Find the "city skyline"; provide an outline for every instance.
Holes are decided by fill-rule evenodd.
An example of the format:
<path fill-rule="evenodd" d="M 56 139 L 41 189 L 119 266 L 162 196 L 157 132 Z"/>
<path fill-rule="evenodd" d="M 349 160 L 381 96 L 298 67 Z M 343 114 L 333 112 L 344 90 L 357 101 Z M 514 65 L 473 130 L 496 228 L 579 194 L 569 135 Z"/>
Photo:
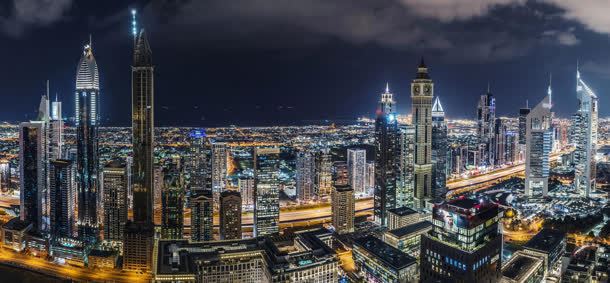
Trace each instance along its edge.
<path fill-rule="evenodd" d="M 447 35 L 448 23 L 460 26 L 483 23 L 512 36 L 511 21 L 501 24 L 493 18 L 508 19 L 514 16 L 526 22 L 537 23 L 536 12 L 551 19 L 542 30 L 517 26 L 526 36 L 518 42 L 529 43 L 521 49 L 504 42 L 498 43 L 496 53 L 511 47 L 510 57 L 491 53 L 485 58 L 471 58 L 476 52 L 465 52 L 466 60 L 458 61 L 450 55 L 460 50 L 391 46 L 377 36 L 359 43 L 341 36 L 322 35 L 319 44 L 305 44 L 301 47 L 281 44 L 276 47 L 262 39 L 258 43 L 232 30 L 223 37 L 213 30 L 220 23 L 195 21 L 189 26 L 176 20 L 176 14 L 184 13 L 185 8 L 179 5 L 165 14 L 161 12 L 167 3 L 151 3 L 147 1 L 119 4 L 104 4 L 91 16 L 88 4 L 77 5 L 65 0 L 68 6 L 58 8 L 56 19 L 38 24 L 19 23 L 23 27 L 18 33 L 5 31 L 0 36 L 6 43 L 0 54 L 24 54 L 20 56 L 0 55 L 0 60 L 11 66 L 16 57 L 21 57 L 20 65 L 36 64 L 42 67 L 27 72 L 27 81 L 24 85 L 25 69 L 0 70 L 0 76 L 6 79 L 0 86 L 0 95 L 17 106 L 0 108 L 0 121 L 20 121 L 35 118 L 34 102 L 45 92 L 45 80 L 51 80 L 51 98 L 57 93 L 64 104 L 64 117 L 73 117 L 73 103 L 70 98 L 73 67 L 68 62 L 78 62 L 74 54 L 92 35 L 100 71 L 103 96 L 100 100 L 102 112 L 101 123 L 105 126 L 128 126 L 130 121 L 122 113 L 129 110 L 129 82 L 124 79 L 129 69 L 113 61 L 127 59 L 131 56 L 129 7 L 139 8 L 152 45 L 156 46 L 155 54 L 159 75 L 164 77 L 158 81 L 155 112 L 159 126 L 225 126 L 233 124 L 248 126 L 278 124 L 305 124 L 328 120 L 354 119 L 360 116 L 374 116 L 376 95 L 388 81 L 397 100 L 397 112 L 402 115 L 409 115 L 410 103 L 409 81 L 413 74 L 411 67 L 423 55 L 435 75 L 437 95 L 449 106 L 445 110 L 448 118 L 473 118 L 477 114 L 471 103 L 486 91 L 488 82 L 497 99 L 499 116 L 517 116 L 517 107 L 525 106 L 525 100 L 538 100 L 545 88 L 545 78 L 552 72 L 556 78 L 555 91 L 557 115 L 567 118 L 573 111 L 570 106 L 577 102 L 573 90 L 576 61 L 580 60 L 581 72 L 588 77 L 590 86 L 603 98 L 609 71 L 605 66 L 605 31 L 589 24 L 596 19 L 565 19 L 572 8 L 556 4 L 565 12 L 558 11 L 549 4 L 543 7 L 517 4 L 513 7 L 486 5 L 479 14 L 441 20 L 413 8 L 410 4 L 394 7 L 396 12 L 411 13 L 439 29 L 440 36 Z M 196 36 L 188 40 L 168 32 L 174 27 L 184 33 L 200 30 L 206 39 Z M 609 115 L 607 104 L 602 98 L 600 102 L 600 118 Z M 482 37 L 471 44 L 481 44 L 495 39 L 483 31 Z M 48 51 L 38 52 L 32 50 L 43 39 Z M 302 33 L 305 38 L 315 37 L 310 29 Z M 239 14 L 244 21 L 252 20 L 245 15 Z M 274 32 L 265 24 L 265 32 Z M 201 78 L 207 83 L 197 86 Z M 278 42 L 283 43 L 288 39 L 281 37 Z M 251 18 L 261 11 L 255 10 Z"/>

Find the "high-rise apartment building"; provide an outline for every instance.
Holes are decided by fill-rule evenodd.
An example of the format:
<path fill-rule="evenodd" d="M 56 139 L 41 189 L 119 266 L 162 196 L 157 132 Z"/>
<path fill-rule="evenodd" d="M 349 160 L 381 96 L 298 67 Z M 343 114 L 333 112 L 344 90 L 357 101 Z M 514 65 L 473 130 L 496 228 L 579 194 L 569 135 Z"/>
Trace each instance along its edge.
<path fill-rule="evenodd" d="M 376 112 L 375 129 L 375 177 L 374 204 L 374 210 L 375 222 L 381 225 L 386 225 L 387 217 L 387 210 L 396 207 L 396 193 L 399 158 L 399 139 L 398 124 L 395 111 L 395 101 L 392 94 L 389 90 L 389 86 L 386 86 L 385 92 L 381 94 L 381 98 Z"/>
<path fill-rule="evenodd" d="M 420 282 L 499 282 L 501 275 L 502 235 L 500 231 L 498 222 L 502 215 L 497 205 L 485 200 L 476 200 L 461 198 L 445 202 L 433 207 L 433 229 L 427 234 L 421 235 L 420 272 Z"/>
<path fill-rule="evenodd" d="M 75 230 L 76 218 L 75 212 L 76 210 L 76 197 L 75 178 L 76 172 L 74 164 L 71 160 L 58 159 L 50 162 L 50 211 L 49 215 L 50 227 L 50 234 L 54 237 L 64 237 L 68 238 L 76 236 Z"/>
<path fill-rule="evenodd" d="M 355 205 L 355 198 L 354 191 L 350 185 L 335 185 L 332 194 L 332 224 L 336 232 L 340 234 L 352 232 L 354 231 Z"/>
<path fill-rule="evenodd" d="M 220 195 L 220 205 L 219 203 L 220 210 L 220 239 L 224 240 L 241 239 L 242 235 L 241 220 L 242 204 L 241 195 L 238 191 L 231 191 L 227 190 L 222 192 Z"/>
<path fill-rule="evenodd" d="M 227 144 L 223 142 L 213 142 L 212 145 L 212 185 L 214 193 L 219 193 L 224 189 L 226 185 L 227 169 L 227 163 L 228 151 Z"/>
<path fill-rule="evenodd" d="M 75 99 L 75 108 L 77 164 L 78 212 L 78 235 L 84 242 L 96 242 L 99 237 L 98 200 L 99 186 L 99 171 L 98 132 L 100 117 L 99 109 L 100 105 L 100 91 L 98 67 L 92 51 L 92 45 L 90 41 L 85 47 L 77 67 Z"/>
<path fill-rule="evenodd" d="M 315 197 L 315 156 L 311 152 L 307 151 L 302 151 L 297 153 L 296 162 L 296 189 L 297 199 L 302 202 L 307 202 L 311 200 Z"/>
<path fill-rule="evenodd" d="M 254 164 L 255 184 L 254 199 L 255 197 L 254 210 L 254 232 L 255 236 L 261 236 L 279 233 L 279 215 L 280 211 L 279 202 L 279 159 L 280 149 L 277 147 L 256 147 L 254 150 Z"/>
<path fill-rule="evenodd" d="M 412 122 L 416 129 L 415 134 L 414 183 L 415 200 L 414 203 L 415 207 L 421 208 L 434 197 L 432 189 L 432 169 L 433 165 L 431 160 L 432 150 L 432 101 L 434 93 L 434 85 L 428 73 L 428 69 L 422 60 L 418 67 L 415 79 L 411 82 L 412 116 Z"/>
<path fill-rule="evenodd" d="M 347 161 L 349 173 L 349 183 L 352 188 L 356 193 L 360 194 L 364 194 L 366 191 L 366 149 L 353 148 L 351 149 L 347 149 Z"/>
<path fill-rule="evenodd" d="M 241 177 L 238 181 L 238 185 L 239 191 L 241 195 L 242 201 L 242 205 L 245 206 L 250 207 L 248 206 L 253 206 L 254 202 L 254 179 L 249 177 Z"/>
<path fill-rule="evenodd" d="M 414 174 L 415 142 L 415 126 L 411 125 L 399 125 L 399 170 L 397 186 L 397 202 L 396 207 L 412 207 L 414 204 Z"/>
<path fill-rule="evenodd" d="M 494 166 L 495 152 L 493 147 L 494 131 L 496 116 L 495 103 L 495 99 L 488 85 L 487 93 L 480 96 L 477 112 L 477 133 L 481 154 L 482 164 L 486 166 Z"/>
<path fill-rule="evenodd" d="M 548 180 L 550 168 L 550 157 L 552 138 L 551 118 L 552 98 L 552 92 L 549 84 L 547 96 L 535 107 L 533 108 L 527 116 L 526 139 L 526 149 L 525 194 L 529 196 L 535 195 L 534 191 L 540 191 L 542 196 L 546 196 L 548 189 Z"/>
<path fill-rule="evenodd" d="M 598 123 L 598 100 L 597 96 L 593 91 L 582 79 L 577 69 L 577 87 L 578 109 L 575 118 L 574 133 L 575 149 L 574 154 L 575 172 L 574 187 L 585 197 L 589 197 L 591 192 L 595 192 L 596 182 L 596 162 L 595 158 L 597 147 Z"/>
<path fill-rule="evenodd" d="M 448 135 L 448 129 L 445 120 L 445 113 L 438 97 L 437 96 L 432 108 L 432 154 L 431 158 L 433 166 L 432 171 L 432 196 L 435 203 L 444 200 L 447 190 L 446 186 L 447 172 L 448 140 L 447 133 Z"/>
<path fill-rule="evenodd" d="M 183 228 L 184 224 L 183 221 L 183 212 L 185 189 L 181 171 L 173 164 L 170 169 L 164 174 L 164 187 L 162 193 L 162 213 L 161 236 L 164 239 L 182 239 L 183 235 Z M 193 219 L 195 216 L 191 216 Z"/>
<path fill-rule="evenodd" d="M 125 164 L 118 160 L 113 160 L 107 164 L 103 169 L 102 176 L 102 186 L 104 210 L 104 240 L 109 241 L 123 241 L 124 235 L 124 231 L 128 218 L 128 179 L 127 168 Z"/>
<path fill-rule="evenodd" d="M 212 190 L 212 154 L 211 145 L 208 138 L 206 136 L 204 128 L 191 131 L 190 136 L 190 155 L 189 162 L 190 184 L 189 184 L 191 192 L 194 192 L 200 190 Z"/>
<path fill-rule="evenodd" d="M 317 197 L 325 197 L 331 194 L 332 188 L 332 157 L 330 153 L 329 149 L 326 148 L 316 153 L 315 184 L 315 189 Z"/>
<path fill-rule="evenodd" d="M 213 193 L 209 190 L 201 190 L 190 196 L 189 203 L 191 210 L 191 239 L 194 241 L 209 241 L 213 240 L 213 210 L 214 212 Z"/>
<path fill-rule="evenodd" d="M 20 149 L 19 153 L 20 207 L 20 220 L 30 222 L 35 229 L 42 230 L 43 226 L 44 202 L 47 178 L 46 156 L 47 150 L 46 144 L 45 125 L 44 121 L 21 122 L 19 129 L 19 145 Z"/>
<path fill-rule="evenodd" d="M 62 104 L 56 97 L 55 101 L 51 103 L 51 113 L 48 131 L 49 145 L 49 160 L 63 159 L 64 140 L 63 139 L 64 126 L 64 122 L 62 116 Z"/>
<path fill-rule="evenodd" d="M 371 191 L 375 190 L 374 189 L 375 183 L 375 166 L 374 162 L 367 162 L 366 167 L 365 189 L 365 190 L 368 195 Z"/>

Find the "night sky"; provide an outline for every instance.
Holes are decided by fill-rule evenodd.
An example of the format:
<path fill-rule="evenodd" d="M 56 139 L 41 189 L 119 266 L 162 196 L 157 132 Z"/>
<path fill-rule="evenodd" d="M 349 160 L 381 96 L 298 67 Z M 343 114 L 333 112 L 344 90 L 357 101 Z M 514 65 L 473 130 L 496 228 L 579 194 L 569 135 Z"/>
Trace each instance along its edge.
<path fill-rule="evenodd" d="M 101 109 L 104 126 L 130 126 L 130 70 L 133 39 L 130 32 L 130 8 L 138 9 L 139 24 L 147 30 L 152 48 L 155 67 L 155 124 L 160 126 L 279 125 L 311 123 L 325 119 L 353 119 L 361 115 L 373 116 L 380 93 L 388 81 L 397 101 L 399 114 L 408 114 L 410 107 L 409 87 L 420 57 L 424 57 L 435 85 L 435 95 L 439 96 L 449 117 L 475 118 L 477 97 L 484 93 L 489 81 L 500 115 L 515 115 L 528 98 L 531 106 L 543 98 L 552 71 L 555 109 L 559 116 L 567 117 L 576 111 L 575 76 L 577 59 L 583 78 L 600 96 L 600 116 L 609 116 L 610 62 L 610 1 L 602 0 L 309 0 L 171 0 L 146 1 L 0 0 L 0 120 L 16 122 L 34 118 L 47 79 L 51 80 L 52 97 L 57 93 L 63 102 L 64 116 L 73 117 L 73 98 L 76 65 L 91 32 L 93 39 L 93 50 L 100 70 L 102 90 Z"/>

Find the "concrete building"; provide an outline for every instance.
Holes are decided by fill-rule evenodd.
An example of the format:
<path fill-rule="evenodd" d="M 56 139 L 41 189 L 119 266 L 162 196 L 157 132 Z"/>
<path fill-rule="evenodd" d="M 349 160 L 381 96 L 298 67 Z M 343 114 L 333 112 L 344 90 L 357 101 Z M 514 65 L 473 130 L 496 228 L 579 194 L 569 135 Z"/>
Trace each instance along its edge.
<path fill-rule="evenodd" d="M 354 190 L 348 185 L 335 185 L 332 194 L 332 224 L 336 232 L 340 234 L 352 232 L 354 231 L 355 205 L 355 199 Z"/>
<path fill-rule="evenodd" d="M 279 202 L 279 183 L 278 179 L 279 171 L 279 159 L 280 149 L 276 147 L 256 147 L 254 151 L 255 192 L 254 217 L 254 234 L 257 236 L 269 235 L 279 233 L 279 215 L 280 211 Z"/>
<path fill-rule="evenodd" d="M 546 196 L 548 192 L 548 180 L 550 168 L 550 157 L 552 137 L 551 120 L 552 92 L 549 84 L 547 95 L 527 116 L 526 141 L 526 169 L 525 194 L 529 196 L 539 195 Z"/>
<path fill-rule="evenodd" d="M 418 67 L 416 77 L 411 83 L 412 115 L 412 124 L 416 127 L 415 136 L 414 180 L 414 194 L 415 192 L 414 205 L 417 208 L 421 208 L 426 207 L 426 202 L 430 207 L 430 202 L 433 198 L 432 183 L 432 107 L 432 102 L 434 94 L 434 85 L 428 73 L 427 67 L 422 60 Z"/>
<path fill-rule="evenodd" d="M 418 272 L 416 259 L 372 236 L 365 237 L 354 239 L 353 252 L 353 256 L 360 273 L 364 278 L 365 282 L 417 282 Z"/>
<path fill-rule="evenodd" d="M 421 221 L 421 215 L 416 211 L 408 207 L 399 207 L 388 211 L 388 224 L 387 226 L 389 230 L 400 228 Z"/>
<path fill-rule="evenodd" d="M 349 183 L 353 190 L 358 194 L 364 194 L 366 191 L 366 150 L 357 148 L 351 148 L 347 150 L 347 160 L 349 176 Z"/>
<path fill-rule="evenodd" d="M 104 240 L 115 241 L 123 241 L 124 237 L 124 231 L 128 218 L 128 197 L 127 192 L 128 186 L 127 167 L 117 159 L 108 163 L 103 169 L 102 180 L 104 211 Z"/>
<path fill-rule="evenodd" d="M 228 190 L 221 193 L 220 198 L 220 205 L 219 203 L 220 211 L 219 215 L 220 217 L 220 239 L 224 240 L 241 239 L 242 235 L 242 221 L 241 223 L 242 202 L 240 193 L 236 191 L 228 191 Z"/>

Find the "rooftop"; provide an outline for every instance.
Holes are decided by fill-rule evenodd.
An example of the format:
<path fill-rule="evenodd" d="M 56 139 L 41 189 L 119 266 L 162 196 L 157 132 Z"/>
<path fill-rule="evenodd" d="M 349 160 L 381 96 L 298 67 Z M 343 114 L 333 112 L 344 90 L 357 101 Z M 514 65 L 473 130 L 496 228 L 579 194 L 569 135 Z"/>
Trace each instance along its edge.
<path fill-rule="evenodd" d="M 360 238 L 354 240 L 354 244 L 360 247 L 378 258 L 385 263 L 389 265 L 393 268 L 399 270 L 407 267 L 412 265 L 416 263 L 416 259 L 401 251 L 393 247 L 379 239 L 372 236 L 368 236 Z"/>
<path fill-rule="evenodd" d="M 530 270 L 534 269 L 538 264 L 542 264 L 542 259 L 527 255 L 519 253 L 512 258 L 502 270 L 502 274 L 503 276 L 516 281 L 521 282 L 524 276 L 528 274 Z"/>
<path fill-rule="evenodd" d="M 389 212 L 395 214 L 399 216 L 405 216 L 415 214 L 419 213 L 418 212 L 408 207 L 404 206 L 402 207 L 400 207 L 388 210 Z"/>
<path fill-rule="evenodd" d="M 545 252 L 549 252 L 556 248 L 561 242 L 565 240 L 566 234 L 560 231 L 552 229 L 545 228 L 543 229 L 525 244 L 524 248 L 536 250 Z"/>
<path fill-rule="evenodd" d="M 24 230 L 29 226 L 32 224 L 28 222 L 20 220 L 19 217 L 15 217 L 10 220 L 5 224 L 3 226 L 4 230 L 5 229 L 16 231 L 20 231 Z"/>
<path fill-rule="evenodd" d="M 389 233 L 396 237 L 402 237 L 416 233 L 421 233 L 429 230 L 432 229 L 433 224 L 431 222 L 427 221 L 423 221 L 412 224 L 403 227 L 388 231 L 388 233 Z"/>

